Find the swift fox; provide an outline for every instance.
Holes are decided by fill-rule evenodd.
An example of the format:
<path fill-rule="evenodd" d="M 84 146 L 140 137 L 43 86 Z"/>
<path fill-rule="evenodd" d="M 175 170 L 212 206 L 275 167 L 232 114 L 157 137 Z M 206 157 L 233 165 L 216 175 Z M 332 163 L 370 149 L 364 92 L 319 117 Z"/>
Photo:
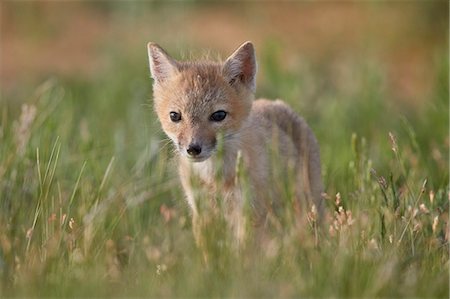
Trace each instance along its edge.
<path fill-rule="evenodd" d="M 281 194 L 276 194 L 276 185 L 280 189 L 280 180 L 291 179 L 295 188 L 292 197 L 297 210 L 306 210 L 314 206 L 320 216 L 323 208 L 321 171 L 318 144 L 311 130 L 303 119 L 282 101 L 254 100 L 257 66 L 253 44 L 245 41 L 225 62 L 197 61 L 180 62 L 172 58 L 157 44 L 151 42 L 147 45 L 151 76 L 154 80 L 153 85 L 154 107 L 164 131 L 173 142 L 178 152 L 180 178 L 189 205 L 192 211 L 194 235 L 199 243 L 199 229 L 203 203 L 220 201 L 224 218 L 231 228 L 239 242 L 244 238 L 245 227 L 243 211 L 248 199 L 254 226 L 262 227 L 279 204 Z M 243 184 L 239 174 L 240 167 L 246 175 L 250 191 L 244 197 Z"/>

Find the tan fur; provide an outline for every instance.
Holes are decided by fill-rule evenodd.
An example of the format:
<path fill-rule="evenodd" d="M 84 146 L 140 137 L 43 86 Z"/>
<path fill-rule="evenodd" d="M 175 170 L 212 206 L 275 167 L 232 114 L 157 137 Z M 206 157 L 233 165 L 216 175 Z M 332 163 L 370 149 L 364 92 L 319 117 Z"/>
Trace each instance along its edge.
<path fill-rule="evenodd" d="M 252 195 L 251 202 L 254 224 L 262 226 L 270 211 L 283 204 L 279 202 L 280 194 L 275 194 L 274 181 L 288 176 L 290 171 L 296 172 L 295 196 L 299 203 L 297 208 L 304 210 L 309 209 L 313 203 L 321 214 L 323 207 L 319 149 L 316 139 L 304 120 L 282 101 L 257 100 L 253 102 L 256 68 L 253 45 L 247 41 L 224 63 L 208 62 L 178 62 L 172 59 L 158 46 L 152 43 L 148 44 L 151 73 L 154 80 L 154 95 L 155 109 L 165 132 L 173 140 L 179 151 L 179 174 L 189 204 L 192 209 L 194 232 L 199 243 L 198 228 L 202 211 L 201 204 L 211 198 L 221 198 L 226 205 L 225 217 L 233 228 L 237 239 L 242 240 L 245 234 L 244 228 L 242 184 L 236 174 L 236 164 L 240 154 L 243 168 L 250 179 Z M 202 145 L 202 152 L 196 161 L 186 153 L 186 148 L 193 143 Z M 210 115 L 219 109 L 227 112 L 226 118 L 220 122 L 210 121 Z M 168 117 L 171 111 L 180 112 L 182 121 L 174 122 Z"/>

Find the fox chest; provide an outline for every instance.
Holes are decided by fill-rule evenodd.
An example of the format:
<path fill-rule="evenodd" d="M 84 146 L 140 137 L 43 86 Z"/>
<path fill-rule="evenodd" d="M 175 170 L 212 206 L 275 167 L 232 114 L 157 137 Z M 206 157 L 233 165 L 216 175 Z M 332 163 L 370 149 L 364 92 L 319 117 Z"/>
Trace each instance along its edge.
<path fill-rule="evenodd" d="M 224 160 L 223 163 L 218 163 L 214 160 L 197 163 L 192 163 L 190 166 L 190 171 L 192 183 L 195 184 L 197 183 L 199 188 L 204 188 L 211 192 L 220 192 L 222 191 L 227 192 L 235 186 L 236 169 L 235 164 L 235 160 Z"/>

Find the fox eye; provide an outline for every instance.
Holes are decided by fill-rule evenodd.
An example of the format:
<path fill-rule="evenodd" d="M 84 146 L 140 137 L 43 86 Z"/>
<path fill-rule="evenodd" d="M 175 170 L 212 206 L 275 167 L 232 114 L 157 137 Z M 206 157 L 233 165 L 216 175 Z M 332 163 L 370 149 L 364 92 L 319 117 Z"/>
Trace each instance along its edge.
<path fill-rule="evenodd" d="M 179 122 L 181 119 L 181 114 L 176 112 L 172 112 L 174 111 L 170 112 L 170 118 L 172 122 Z"/>
<path fill-rule="evenodd" d="M 212 121 L 219 122 L 224 120 L 227 114 L 228 113 L 222 110 L 220 110 L 215 112 L 210 116 L 210 120 Z"/>

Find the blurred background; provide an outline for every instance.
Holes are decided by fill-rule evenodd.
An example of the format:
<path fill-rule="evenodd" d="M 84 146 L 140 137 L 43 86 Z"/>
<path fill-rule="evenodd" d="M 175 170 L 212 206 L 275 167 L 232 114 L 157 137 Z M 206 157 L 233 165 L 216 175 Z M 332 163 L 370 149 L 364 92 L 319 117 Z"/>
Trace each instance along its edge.
<path fill-rule="evenodd" d="M 294 71 L 305 65 L 323 73 L 323 83 L 337 85 L 343 76 L 359 75 L 345 73 L 345 65 L 357 60 L 373 59 L 383 72 L 384 87 L 388 90 L 393 101 L 401 100 L 410 105 L 420 104 L 429 97 L 433 84 L 437 57 L 447 50 L 448 4 L 443 1 L 398 2 L 394 3 L 376 2 L 267 3 L 188 3 L 172 2 L 168 4 L 159 1 L 145 2 L 41 2 L 10 2 L 2 3 L 1 22 L 1 79 L 3 94 L 6 98 L 24 96 L 24 86 L 35 85 L 51 76 L 66 78 L 77 78 L 88 81 L 98 79 L 110 71 L 119 71 L 118 64 L 137 66 L 135 78 L 139 80 L 144 76 L 146 60 L 145 46 L 148 41 L 155 41 L 179 58 L 188 58 L 193 54 L 203 53 L 205 49 L 218 54 L 223 58 L 244 41 L 251 40 L 255 43 L 261 66 L 259 81 L 262 88 L 271 80 L 265 76 L 268 70 L 264 64 L 270 54 L 277 57 L 276 66 L 284 71 Z"/>
<path fill-rule="evenodd" d="M 352 297 L 448 297 L 449 63 L 449 1 L 248 1 L 244 2 L 166 1 L 1 1 L 0 10 L 0 295 L 61 297 L 71 296 L 238 297 Z M 175 58 L 190 59 L 209 54 L 211 58 L 224 59 L 246 40 L 254 41 L 258 62 L 257 97 L 282 98 L 310 124 L 320 143 L 330 233 L 317 251 L 315 231 L 288 225 L 275 232 L 270 248 L 251 247 L 236 259 L 219 240 L 211 252 L 218 267 L 206 267 L 202 256 L 194 243 L 190 227 L 190 217 L 171 157 L 174 151 L 168 144 L 152 109 L 152 93 L 146 45 L 149 41 L 157 42 Z M 212 226 L 214 239 L 223 226 Z M 330 271 L 331 263 L 338 271 Z"/>

